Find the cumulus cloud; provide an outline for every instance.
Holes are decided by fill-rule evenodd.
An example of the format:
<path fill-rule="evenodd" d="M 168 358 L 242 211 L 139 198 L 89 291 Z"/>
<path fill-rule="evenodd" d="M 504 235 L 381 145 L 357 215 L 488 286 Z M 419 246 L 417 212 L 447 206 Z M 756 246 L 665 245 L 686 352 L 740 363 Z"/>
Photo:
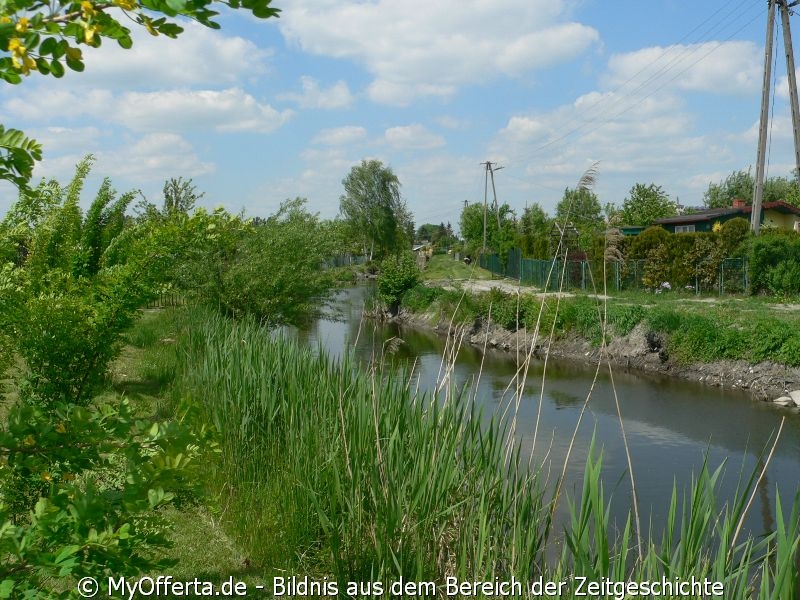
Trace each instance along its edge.
<path fill-rule="evenodd" d="M 214 164 L 201 161 L 195 152 L 191 144 L 179 135 L 172 133 L 153 133 L 144 136 L 133 143 L 117 149 L 99 154 L 97 170 L 111 175 L 143 182 L 162 181 L 177 173 L 187 177 L 195 177 L 215 172 Z"/>
<path fill-rule="evenodd" d="M 501 75 L 516 76 L 574 59 L 600 39 L 594 28 L 567 20 L 568 3 L 563 0 L 499 0 L 466 4 L 458 0 L 408 0 L 402 3 L 391 0 L 357 3 L 341 3 L 328 0 L 297 0 L 285 8 L 279 25 L 286 39 L 308 53 L 353 60 L 363 65 L 375 76 L 367 91 L 374 101 L 389 104 L 407 104 L 419 96 L 450 96 L 462 85 L 483 82 Z"/>
<path fill-rule="evenodd" d="M 267 61 L 272 52 L 258 47 L 251 41 L 241 37 L 228 35 L 192 22 L 187 22 L 183 24 L 185 31 L 176 39 L 166 39 L 162 36 L 153 37 L 141 28 L 133 28 L 134 45 L 128 51 L 113 43 L 108 43 L 97 49 L 85 50 L 86 71 L 69 78 L 70 82 L 75 82 L 85 86 L 117 87 L 147 89 L 182 86 L 215 84 L 230 85 L 252 75 L 260 75 L 267 71 Z"/>
<path fill-rule="evenodd" d="M 117 109 L 113 114 L 113 119 L 131 129 L 140 131 L 157 130 L 180 131 L 211 128 L 220 132 L 246 131 L 260 133 L 272 132 L 290 119 L 294 113 L 288 110 L 279 111 L 267 104 L 262 104 L 238 87 L 226 90 L 170 91 L 143 93 L 126 93 L 119 100 Z"/>
<path fill-rule="evenodd" d="M 341 80 L 327 88 L 321 88 L 318 81 L 310 77 L 305 76 L 301 78 L 302 94 L 292 93 L 282 94 L 278 98 L 282 100 L 294 101 L 304 108 L 334 109 L 348 107 L 353 103 L 353 97 L 346 83 Z"/>
<path fill-rule="evenodd" d="M 385 140 L 391 146 L 398 149 L 416 149 L 416 150 L 437 148 L 445 145 L 446 141 L 442 136 L 432 133 L 419 123 L 407 126 L 400 126 L 388 128 L 385 132 Z"/>
<path fill-rule="evenodd" d="M 15 95 L 4 103 L 4 110 L 15 118 L 31 120 L 45 121 L 57 119 L 61 122 L 87 116 L 104 116 L 113 102 L 113 94 L 107 90 L 90 90 L 84 93 L 78 93 L 65 89 L 53 89 L 43 93 L 36 93 L 30 90 Z"/>
<path fill-rule="evenodd" d="M 748 41 L 730 41 L 645 48 L 634 52 L 613 55 L 610 59 L 605 83 L 611 87 L 624 86 L 619 90 L 643 96 L 658 89 L 675 89 L 726 94 L 750 94 L 761 87 L 763 52 L 755 43 Z"/>
<path fill-rule="evenodd" d="M 333 146 L 347 145 L 362 140 L 366 137 L 367 133 L 365 128 L 358 126 L 344 126 L 344 127 L 325 129 L 322 130 L 312 139 L 312 143 Z"/>

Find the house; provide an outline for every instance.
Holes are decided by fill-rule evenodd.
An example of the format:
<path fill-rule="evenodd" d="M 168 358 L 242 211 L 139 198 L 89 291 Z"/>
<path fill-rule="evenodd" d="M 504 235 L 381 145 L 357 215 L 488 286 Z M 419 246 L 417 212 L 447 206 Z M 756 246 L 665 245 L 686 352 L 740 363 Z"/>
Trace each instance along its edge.
<path fill-rule="evenodd" d="M 721 224 L 734 218 L 740 217 L 751 220 L 752 206 L 747 204 L 744 200 L 736 199 L 731 207 L 708 209 L 689 214 L 653 220 L 653 225 L 659 225 L 673 233 L 702 232 L 709 232 L 713 230 L 715 224 Z M 762 203 L 761 216 L 761 227 L 788 230 L 800 231 L 800 208 L 794 206 L 782 201 Z"/>

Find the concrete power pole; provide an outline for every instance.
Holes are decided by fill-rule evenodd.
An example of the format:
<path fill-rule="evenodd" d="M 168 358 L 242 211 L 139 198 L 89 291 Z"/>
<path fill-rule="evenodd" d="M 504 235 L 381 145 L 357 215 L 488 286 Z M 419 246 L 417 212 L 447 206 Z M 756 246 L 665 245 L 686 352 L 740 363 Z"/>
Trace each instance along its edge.
<path fill-rule="evenodd" d="M 769 118 L 769 105 L 772 65 L 774 27 L 775 21 L 775 8 L 776 0 L 768 0 L 768 17 L 766 37 L 764 71 L 757 156 L 751 218 L 751 230 L 757 235 L 760 229 L 761 206 L 762 202 L 767 134 L 767 130 Z"/>
<path fill-rule="evenodd" d="M 491 177 L 491 184 L 493 192 L 493 202 L 497 220 L 498 231 L 500 227 L 499 212 L 494 180 L 494 171 L 502 169 L 502 166 L 492 168 L 495 163 L 487 161 L 481 164 L 485 166 L 485 181 L 484 204 L 483 235 L 483 243 L 482 254 L 485 254 L 487 242 L 487 228 L 488 206 L 488 188 L 489 180 Z"/>
<path fill-rule="evenodd" d="M 781 14 L 783 34 L 786 59 L 793 129 L 795 156 L 795 174 L 800 182 L 800 107 L 798 103 L 798 95 L 796 75 L 793 54 L 793 50 L 789 16 L 790 12 L 790 8 L 798 4 L 798 0 L 787 4 L 787 0 L 778 0 L 781 10 Z"/>
<path fill-rule="evenodd" d="M 751 218 L 751 229 L 757 235 L 760 229 L 761 212 L 765 171 L 765 161 L 767 132 L 769 116 L 769 105 L 775 12 L 776 4 L 780 8 L 789 88 L 795 155 L 795 175 L 800 183 L 800 104 L 798 100 L 798 94 L 789 17 L 791 8 L 799 4 L 800 0 L 791 1 L 785 0 L 768 0 L 769 6 L 765 56 L 764 79 L 763 83 L 757 160 Z"/>
<path fill-rule="evenodd" d="M 485 165 L 485 184 L 484 203 L 483 226 L 483 242 L 481 255 L 484 255 L 486 252 L 487 236 L 487 210 L 488 188 L 488 176 L 489 168 L 491 163 L 489 161 L 480 164 Z"/>

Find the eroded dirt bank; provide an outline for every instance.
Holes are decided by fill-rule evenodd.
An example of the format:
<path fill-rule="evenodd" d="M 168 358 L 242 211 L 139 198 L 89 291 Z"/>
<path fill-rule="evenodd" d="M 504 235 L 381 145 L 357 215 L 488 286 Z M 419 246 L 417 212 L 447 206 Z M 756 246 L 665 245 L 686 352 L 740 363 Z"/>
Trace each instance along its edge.
<path fill-rule="evenodd" d="M 550 342 L 545 335 L 535 340 L 532 333 L 522 330 L 511 332 L 491 324 L 477 322 L 471 325 L 450 326 L 447 321 L 438 321 L 432 314 L 414 314 L 403 310 L 397 319 L 404 324 L 434 330 L 443 335 L 449 335 L 473 345 L 504 350 L 515 356 L 525 356 L 533 344 L 533 356 L 543 359 L 548 351 L 552 357 L 596 365 L 604 353 L 613 366 L 661 374 L 718 387 L 746 390 L 757 400 L 770 401 L 785 398 L 782 402 L 790 408 L 800 403 L 800 391 L 791 405 L 788 401 L 790 392 L 800 390 L 800 369 L 768 361 L 750 365 L 747 361 L 724 360 L 708 363 L 681 363 L 669 356 L 663 337 L 647 331 L 642 322 L 626 336 L 613 338 L 604 350 L 572 334 Z"/>

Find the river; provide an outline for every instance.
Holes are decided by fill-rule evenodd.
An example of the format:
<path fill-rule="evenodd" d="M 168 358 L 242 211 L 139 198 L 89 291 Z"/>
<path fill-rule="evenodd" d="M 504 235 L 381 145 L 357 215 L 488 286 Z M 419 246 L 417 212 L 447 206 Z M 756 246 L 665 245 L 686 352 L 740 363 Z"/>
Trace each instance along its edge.
<path fill-rule="evenodd" d="M 657 531 L 665 516 L 675 481 L 680 493 L 689 488 L 705 459 L 712 470 L 723 464 L 725 472 L 718 490 L 721 503 L 731 499 L 741 476 L 746 479 L 754 469 L 760 469 L 781 422 L 785 418 L 781 436 L 748 516 L 747 527 L 755 536 L 774 528 L 774 497 L 778 489 L 787 512 L 800 484 L 800 414 L 770 404 L 754 401 L 743 391 L 716 388 L 645 374 L 616 370 L 611 377 L 606 366 L 600 372 L 587 405 L 568 464 L 565 490 L 574 498 L 578 492 L 591 439 L 603 451 L 604 485 L 607 496 L 613 494 L 612 516 L 619 522 L 630 508 L 631 492 L 627 461 L 614 393 L 615 386 L 631 456 L 643 527 L 651 520 Z M 354 347 L 356 356 L 366 363 L 380 357 L 413 371 L 413 383 L 422 390 L 431 391 L 439 380 L 446 339 L 432 331 L 362 320 L 362 310 L 369 288 L 361 286 L 340 291 L 329 308 L 330 317 L 319 319 L 297 334 L 302 341 L 320 347 L 334 357 Z M 571 437 L 597 370 L 591 366 L 549 361 L 542 395 L 543 362 L 532 363 L 517 411 L 516 435 L 526 455 L 550 468 L 552 478 L 560 473 Z M 461 346 L 452 375 L 455 384 L 473 383 L 475 399 L 487 415 L 505 409 L 515 390 L 508 387 L 518 369 L 512 353 Z"/>

